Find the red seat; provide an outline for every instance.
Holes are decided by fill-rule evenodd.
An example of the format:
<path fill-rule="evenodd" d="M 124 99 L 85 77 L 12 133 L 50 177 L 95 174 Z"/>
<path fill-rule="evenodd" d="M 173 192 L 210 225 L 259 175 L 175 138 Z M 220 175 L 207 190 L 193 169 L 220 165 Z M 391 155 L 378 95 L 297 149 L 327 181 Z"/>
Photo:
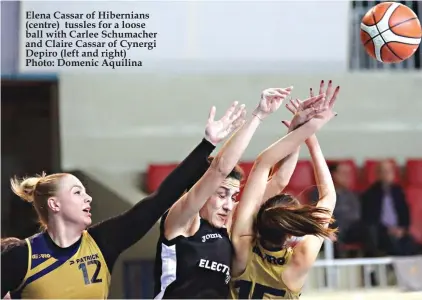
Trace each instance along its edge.
<path fill-rule="evenodd" d="M 354 160 L 352 159 L 341 159 L 337 160 L 327 160 L 328 167 L 336 163 L 349 165 L 351 174 L 350 173 L 351 178 L 350 182 L 349 189 L 354 191 L 358 190 L 359 186 L 358 187 L 359 181 L 359 173 L 358 168 Z"/>
<path fill-rule="evenodd" d="M 306 189 L 308 189 L 315 185 L 315 181 L 314 176 L 313 167 L 311 162 L 307 160 L 299 160 L 290 180 L 289 185 L 288 185 L 290 189 L 302 191 Z"/>
<path fill-rule="evenodd" d="M 422 186 L 422 159 L 408 159 L 406 162 L 406 181 L 407 185 L 418 185 Z"/>
<path fill-rule="evenodd" d="M 246 182 L 246 180 L 252 169 L 254 164 L 254 162 L 240 162 L 239 165 L 242 169 L 244 173 L 243 183 L 244 182 Z"/>
<path fill-rule="evenodd" d="M 377 167 L 379 163 L 381 160 L 371 159 L 367 159 L 364 164 L 363 169 L 362 183 L 364 188 L 368 187 L 376 181 L 378 177 L 377 171 Z M 400 172 L 397 164 L 395 160 L 394 159 L 390 159 L 390 160 L 393 164 L 395 168 L 396 177 L 395 179 L 398 183 L 400 180 Z"/>
<path fill-rule="evenodd" d="M 146 184 L 147 192 L 151 193 L 155 191 L 159 186 L 164 179 L 176 168 L 178 164 L 165 164 L 161 165 L 149 165 L 147 173 L 147 177 Z"/>
<path fill-rule="evenodd" d="M 416 241 L 420 244 L 422 244 L 422 191 L 422 187 L 418 186 L 408 186 L 405 190 L 409 207 L 410 216 L 411 222 L 410 228 L 410 232 Z"/>

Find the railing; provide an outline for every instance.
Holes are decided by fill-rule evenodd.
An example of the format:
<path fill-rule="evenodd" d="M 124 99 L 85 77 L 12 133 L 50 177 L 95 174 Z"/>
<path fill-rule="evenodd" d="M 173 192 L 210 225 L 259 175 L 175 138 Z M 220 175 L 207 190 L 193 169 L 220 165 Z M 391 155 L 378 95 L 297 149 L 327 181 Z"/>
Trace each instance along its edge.
<path fill-rule="evenodd" d="M 421 69 L 422 50 L 421 46 L 412 57 L 400 63 L 392 64 L 388 64 L 379 62 L 368 55 L 361 43 L 360 36 L 360 25 L 363 17 L 369 9 L 377 4 L 385 1 L 351 1 L 350 20 L 349 51 L 349 68 L 351 71 L 360 70 L 412 70 Z M 422 16 L 422 2 L 414 1 L 400 1 L 400 3 L 406 5 L 414 10 L 416 14 L 420 17 Z"/>
<path fill-rule="evenodd" d="M 379 284 L 376 285 L 379 287 L 386 287 L 395 285 L 394 281 L 388 280 L 388 268 L 390 268 L 393 261 L 391 257 L 379 258 L 365 258 L 343 259 L 334 259 L 334 249 L 332 241 L 326 240 L 324 244 L 324 259 L 320 259 L 315 262 L 308 281 L 303 290 L 319 290 L 323 289 L 338 290 L 362 288 L 369 288 L 373 287 L 371 280 L 371 272 L 375 275 Z"/>

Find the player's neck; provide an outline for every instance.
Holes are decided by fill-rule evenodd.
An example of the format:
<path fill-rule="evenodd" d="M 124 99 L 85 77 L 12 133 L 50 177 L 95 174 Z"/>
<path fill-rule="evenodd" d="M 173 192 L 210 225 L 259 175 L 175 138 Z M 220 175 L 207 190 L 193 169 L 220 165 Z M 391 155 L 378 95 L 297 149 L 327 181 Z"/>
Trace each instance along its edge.
<path fill-rule="evenodd" d="M 49 222 L 49 225 L 47 231 L 50 237 L 54 243 L 58 246 L 62 248 L 66 248 L 72 245 L 77 242 L 80 238 L 82 233 L 81 229 L 77 228 L 73 225 L 64 223 L 59 221 Z"/>

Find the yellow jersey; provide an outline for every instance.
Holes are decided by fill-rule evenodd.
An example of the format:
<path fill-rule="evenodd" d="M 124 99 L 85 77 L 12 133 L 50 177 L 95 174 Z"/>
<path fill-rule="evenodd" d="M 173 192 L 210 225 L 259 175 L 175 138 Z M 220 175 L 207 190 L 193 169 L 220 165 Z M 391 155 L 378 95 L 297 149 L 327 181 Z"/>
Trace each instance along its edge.
<path fill-rule="evenodd" d="M 300 292 L 295 292 L 288 289 L 282 279 L 282 274 L 293 253 L 293 249 L 290 247 L 282 249 L 278 251 L 269 251 L 265 249 L 258 243 L 256 243 L 250 252 L 247 266 L 244 272 L 240 276 L 232 278 L 230 285 L 230 295 L 231 299 L 299 299 L 300 295 Z"/>
<path fill-rule="evenodd" d="M 108 267 L 100 249 L 97 244 L 88 232 L 84 231 L 80 240 L 73 245 L 67 248 L 61 248 L 54 244 L 46 232 L 40 233 L 25 240 L 28 247 L 28 267 L 23 281 L 19 288 L 11 293 L 12 299 L 22 298 L 43 299 L 61 299 L 65 298 L 94 299 L 105 299 L 108 295 L 111 276 Z"/>

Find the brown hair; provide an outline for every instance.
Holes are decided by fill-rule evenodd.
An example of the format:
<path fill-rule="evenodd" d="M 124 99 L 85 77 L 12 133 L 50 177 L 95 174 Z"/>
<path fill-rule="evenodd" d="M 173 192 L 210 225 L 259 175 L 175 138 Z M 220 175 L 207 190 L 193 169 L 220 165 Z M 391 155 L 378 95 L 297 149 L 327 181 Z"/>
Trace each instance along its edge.
<path fill-rule="evenodd" d="M 34 177 L 29 177 L 21 179 L 15 178 L 17 177 L 11 179 L 11 188 L 14 193 L 22 199 L 28 202 L 33 204 L 38 216 L 40 225 L 42 229 L 46 229 L 48 221 L 48 207 L 47 202 L 49 198 L 56 195 L 58 188 L 58 183 L 61 178 L 67 175 L 66 173 L 59 173 L 47 175 L 43 172 L 42 174 Z"/>
<path fill-rule="evenodd" d="M 299 201 L 292 196 L 287 194 L 280 194 L 271 198 L 265 203 L 261 207 L 256 217 L 254 226 L 256 238 L 261 242 L 273 245 L 283 245 L 288 235 L 299 237 L 306 235 L 314 235 L 322 237 L 331 237 L 338 229 L 326 228 L 325 225 L 335 222 L 333 218 L 329 217 L 330 213 L 328 209 L 307 205 L 301 205 Z"/>
<path fill-rule="evenodd" d="M 232 171 L 230 173 L 228 177 L 229 178 L 233 178 L 238 180 L 241 181 L 243 180 L 245 174 L 244 173 L 243 169 L 238 165 L 236 165 Z M 212 161 L 213 163 L 214 158 L 213 156 L 209 156 L 208 159 L 209 164 L 211 165 Z"/>
<path fill-rule="evenodd" d="M 9 238 L 5 238 L 1 239 L 1 252 L 4 253 L 2 252 L 6 251 L 15 245 L 19 244 L 21 241 L 20 239 L 13 237 L 7 237 Z"/>

